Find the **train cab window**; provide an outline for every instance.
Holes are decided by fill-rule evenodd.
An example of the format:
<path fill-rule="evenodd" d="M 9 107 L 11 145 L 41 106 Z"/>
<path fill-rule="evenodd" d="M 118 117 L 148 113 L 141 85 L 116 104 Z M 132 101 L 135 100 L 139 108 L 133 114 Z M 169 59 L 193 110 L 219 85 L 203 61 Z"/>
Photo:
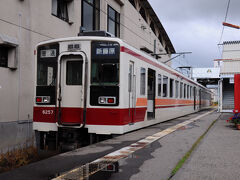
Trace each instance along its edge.
<path fill-rule="evenodd" d="M 146 81 L 146 69 L 145 68 L 141 68 L 140 73 L 140 93 L 141 95 L 145 95 L 145 91 Z"/>
<path fill-rule="evenodd" d="M 184 91 L 183 89 L 184 93 L 183 91 L 184 95 L 184 100 L 186 97 L 186 84 L 184 84 Z"/>
<path fill-rule="evenodd" d="M 163 97 L 167 97 L 168 95 L 168 77 L 164 76 L 163 77 Z"/>
<path fill-rule="evenodd" d="M 92 65 L 92 84 L 97 85 L 117 85 L 119 82 L 119 64 L 117 63 L 101 63 L 93 62 Z"/>
<path fill-rule="evenodd" d="M 175 81 L 175 98 L 178 98 L 179 96 L 179 81 Z"/>
<path fill-rule="evenodd" d="M 82 85 L 82 69 L 83 61 L 67 61 L 67 65 L 66 78 L 66 84 L 69 85 Z"/>
<path fill-rule="evenodd" d="M 174 91 L 174 80 L 170 78 L 170 97 L 173 97 Z"/>
<path fill-rule="evenodd" d="M 37 85 L 40 86 L 55 86 L 56 84 L 56 77 L 57 67 L 55 62 L 49 61 L 50 62 L 40 59 L 37 64 Z"/>
<path fill-rule="evenodd" d="M 162 86 L 162 77 L 159 73 L 158 75 L 158 96 L 161 96 L 162 92 L 161 94 Z"/>

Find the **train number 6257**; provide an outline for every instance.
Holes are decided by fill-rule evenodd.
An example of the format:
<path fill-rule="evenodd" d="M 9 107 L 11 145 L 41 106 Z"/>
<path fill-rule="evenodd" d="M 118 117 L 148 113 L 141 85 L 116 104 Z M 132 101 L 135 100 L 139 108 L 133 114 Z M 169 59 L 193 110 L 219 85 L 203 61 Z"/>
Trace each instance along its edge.
<path fill-rule="evenodd" d="M 45 115 L 49 115 L 53 114 L 54 111 L 52 110 L 42 110 L 42 114 Z"/>

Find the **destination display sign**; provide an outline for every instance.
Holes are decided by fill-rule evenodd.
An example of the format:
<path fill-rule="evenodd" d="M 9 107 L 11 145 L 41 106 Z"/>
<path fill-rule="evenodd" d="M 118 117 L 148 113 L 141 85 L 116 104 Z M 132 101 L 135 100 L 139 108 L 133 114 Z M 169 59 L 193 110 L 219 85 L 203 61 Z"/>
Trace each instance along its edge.
<path fill-rule="evenodd" d="M 92 57 L 95 59 L 117 59 L 119 58 L 120 48 L 119 44 L 115 42 L 111 42 L 95 41 L 97 42 L 92 42 Z"/>
<path fill-rule="evenodd" d="M 56 49 L 49 49 L 47 50 L 41 50 L 40 53 L 40 57 L 43 58 L 56 57 Z"/>

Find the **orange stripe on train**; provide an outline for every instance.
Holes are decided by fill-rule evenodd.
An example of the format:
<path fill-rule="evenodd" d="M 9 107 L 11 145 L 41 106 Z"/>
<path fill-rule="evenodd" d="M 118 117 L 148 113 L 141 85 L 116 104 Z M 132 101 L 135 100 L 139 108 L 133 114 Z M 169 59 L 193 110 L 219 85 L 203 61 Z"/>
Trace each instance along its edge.
<path fill-rule="evenodd" d="M 181 104 L 186 105 L 193 104 L 194 102 L 193 100 L 189 100 L 175 99 L 155 99 L 155 105 L 174 105 Z M 137 98 L 136 106 L 147 106 L 147 98 Z"/>
<path fill-rule="evenodd" d="M 137 98 L 136 106 L 147 106 L 147 98 Z"/>

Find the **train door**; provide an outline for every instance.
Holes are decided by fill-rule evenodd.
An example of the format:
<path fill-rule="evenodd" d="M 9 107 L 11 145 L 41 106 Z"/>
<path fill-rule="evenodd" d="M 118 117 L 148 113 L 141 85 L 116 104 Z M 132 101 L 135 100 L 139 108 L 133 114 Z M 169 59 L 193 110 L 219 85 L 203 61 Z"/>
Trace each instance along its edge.
<path fill-rule="evenodd" d="M 196 110 L 196 88 L 195 86 L 193 91 L 194 97 L 194 110 Z"/>
<path fill-rule="evenodd" d="M 128 82 L 129 101 L 129 114 L 131 123 L 134 123 L 134 121 L 136 113 L 136 106 L 135 108 L 136 104 L 136 78 L 135 73 L 134 62 L 130 61 L 129 65 Z"/>
<path fill-rule="evenodd" d="M 84 96 L 84 77 L 85 67 L 84 69 L 85 63 L 85 58 L 83 54 L 79 54 L 75 55 L 65 55 L 61 57 L 60 62 L 60 75 L 59 98 L 59 111 L 58 122 L 63 125 L 80 125 L 83 121 Z"/>
<path fill-rule="evenodd" d="M 156 82 L 156 77 L 155 79 L 156 74 L 154 70 L 150 69 L 148 69 L 148 80 L 147 97 L 147 103 L 148 101 L 147 110 L 147 118 L 150 119 L 154 119 L 155 117 L 155 98 Z"/>

